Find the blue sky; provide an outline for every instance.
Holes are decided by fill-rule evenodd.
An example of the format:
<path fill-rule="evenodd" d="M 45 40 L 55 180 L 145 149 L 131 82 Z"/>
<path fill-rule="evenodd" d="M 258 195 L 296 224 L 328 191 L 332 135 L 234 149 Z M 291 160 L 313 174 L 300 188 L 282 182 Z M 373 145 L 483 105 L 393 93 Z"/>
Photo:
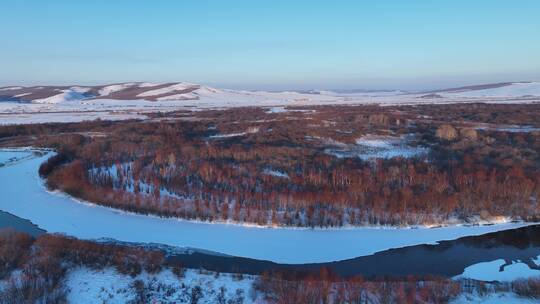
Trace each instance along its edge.
<path fill-rule="evenodd" d="M 302 1 L 212 1 L 208 0 L 158 1 L 117 0 L 113 1 L 3 0 L 0 7 L 0 84 L 92 84 L 129 81 L 188 81 L 232 88 L 263 89 L 353 88 L 368 89 L 396 88 L 413 89 L 516 80 L 540 80 L 540 0 L 458 0 Z"/>

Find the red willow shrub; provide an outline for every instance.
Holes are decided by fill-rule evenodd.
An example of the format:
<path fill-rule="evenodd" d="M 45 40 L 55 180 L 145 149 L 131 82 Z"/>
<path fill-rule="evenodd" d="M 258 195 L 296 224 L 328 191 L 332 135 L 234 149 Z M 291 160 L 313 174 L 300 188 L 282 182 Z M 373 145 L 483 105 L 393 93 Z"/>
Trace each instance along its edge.
<path fill-rule="evenodd" d="M 192 113 L 189 118 L 185 112 L 165 114 L 145 122 L 94 122 L 0 129 L 0 133 L 16 137 L 34 133 L 41 135 L 35 144 L 59 149 L 63 155 L 46 162 L 40 169 L 50 187 L 60 189 L 74 196 L 103 205 L 145 214 L 211 221 L 229 220 L 267 225 L 309 226 L 331 226 L 377 224 L 399 225 L 408 224 L 436 224 L 456 218 L 464 220 L 502 216 L 535 220 L 540 212 L 536 202 L 540 189 L 540 132 L 501 132 L 494 123 L 539 125 L 540 105 L 489 105 L 469 104 L 389 107 L 365 106 L 328 106 L 301 108 L 303 112 L 267 113 L 262 108 L 245 108 Z M 366 134 L 402 136 L 410 135 L 412 146 L 429 147 L 430 154 L 416 158 L 399 158 L 364 161 L 356 157 L 336 157 L 331 151 L 360 152 L 355 140 Z M 436 128 L 446 124 L 457 130 L 457 138 L 442 141 L 436 137 Z"/>
<path fill-rule="evenodd" d="M 323 268 L 319 274 L 307 276 L 295 277 L 289 273 L 277 272 L 262 274 L 254 284 L 254 288 L 263 295 L 264 299 L 270 303 L 281 304 L 306 303 L 436 303 L 447 303 L 461 293 L 460 283 L 448 279 L 435 277 L 425 278 L 411 276 L 405 279 L 396 278 L 392 279 L 365 280 L 361 277 L 356 277 L 345 279 L 333 275 Z"/>

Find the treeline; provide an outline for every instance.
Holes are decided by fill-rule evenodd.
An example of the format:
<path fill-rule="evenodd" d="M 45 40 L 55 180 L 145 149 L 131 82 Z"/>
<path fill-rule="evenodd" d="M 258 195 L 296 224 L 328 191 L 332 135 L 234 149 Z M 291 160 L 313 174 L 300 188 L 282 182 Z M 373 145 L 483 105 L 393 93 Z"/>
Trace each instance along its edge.
<path fill-rule="evenodd" d="M 348 159 L 341 164 L 331 163 L 328 167 L 321 163 L 307 168 L 301 167 L 301 173 L 295 176 L 293 171 L 288 173 L 291 178 L 287 179 L 259 174 L 260 178 L 250 177 L 257 174 L 256 168 L 249 174 L 237 174 L 237 169 L 232 166 L 204 163 L 192 170 L 180 166 L 159 165 L 154 161 L 152 165 L 142 165 L 138 159 L 127 165 L 114 165 L 115 169 L 90 172 L 82 161 L 75 161 L 52 174 L 48 179 L 49 185 L 90 201 L 136 212 L 203 220 L 232 220 L 238 222 L 250 222 L 265 225 L 330 226 L 374 224 L 409 224 L 440 223 L 455 217 L 464 219 L 476 215 L 488 219 L 493 216 L 508 216 L 532 220 L 539 213 L 533 199 L 537 197 L 539 186 L 538 171 L 525 173 L 522 167 L 492 168 L 473 162 L 465 168 L 454 166 L 444 171 L 427 162 L 420 160 L 401 160 L 381 161 L 375 165 Z"/>
<path fill-rule="evenodd" d="M 260 108 L 251 108 L 162 114 L 147 122 L 89 122 L 36 127 L 38 145 L 56 148 L 60 153 L 40 168 L 40 173 L 47 178 L 48 185 L 80 198 L 104 205 L 140 213 L 209 221 L 230 221 L 274 225 L 321 227 L 375 224 L 391 225 L 436 224 L 454 220 L 473 221 L 500 216 L 536 220 L 540 211 L 537 202 L 540 189 L 540 132 L 510 132 L 482 125 L 488 123 L 526 123 L 540 128 L 540 105 L 472 105 L 388 106 L 327 106 L 304 108 L 282 113 L 269 113 Z M 393 137 L 407 136 L 407 145 L 424 147 L 429 153 L 417 157 L 370 160 L 363 160 L 353 155 L 362 152 L 355 140 L 367 134 Z M 23 126 L 0 131 L 1 135 L 31 134 L 33 126 Z M 337 147 L 353 154 L 346 157 L 339 157 L 327 151 Z"/>
<path fill-rule="evenodd" d="M 382 278 L 371 280 L 366 280 L 361 277 L 357 277 L 344 280 L 331 274 L 325 269 L 321 269 L 320 274 L 307 277 L 296 278 L 289 273 L 272 272 L 261 275 L 254 283 L 254 287 L 263 297 L 267 303 L 278 304 L 312 303 L 316 304 L 325 303 L 333 304 L 368 303 L 391 303 L 402 304 L 425 303 L 449 303 L 461 296 L 468 295 L 481 299 L 492 294 L 503 293 L 514 293 L 519 297 L 528 300 L 540 300 L 540 278 L 519 279 L 509 283 L 486 283 L 481 281 L 467 280 L 458 281 L 437 277 L 422 278 L 411 276 L 404 278 Z"/>
<path fill-rule="evenodd" d="M 291 278 L 290 274 L 277 272 L 262 274 L 254 284 L 255 289 L 260 292 L 268 303 L 283 304 L 306 303 L 408 303 L 447 303 L 458 296 L 461 292 L 461 286 L 459 282 L 437 277 L 420 279 L 414 277 L 394 279 L 390 278 L 369 281 L 359 277 L 343 280 L 331 274 L 325 269 L 321 269 L 320 274 L 309 277 Z"/>

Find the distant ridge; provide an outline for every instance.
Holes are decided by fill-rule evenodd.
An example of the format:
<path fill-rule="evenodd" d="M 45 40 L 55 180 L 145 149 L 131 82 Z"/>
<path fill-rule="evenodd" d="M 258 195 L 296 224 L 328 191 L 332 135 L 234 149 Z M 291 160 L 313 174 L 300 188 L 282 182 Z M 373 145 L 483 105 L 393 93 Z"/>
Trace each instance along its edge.
<path fill-rule="evenodd" d="M 183 82 L 171 83 L 153 83 L 136 82 L 132 83 L 120 83 L 95 86 L 35 86 L 27 87 L 13 86 L 0 88 L 0 100 L 9 101 L 44 103 L 56 103 L 67 102 L 75 100 L 94 99 L 133 100 L 146 100 L 150 101 L 171 100 L 197 100 L 201 94 L 219 94 L 221 90 L 195 84 Z"/>
<path fill-rule="evenodd" d="M 504 82 L 498 83 L 467 86 L 438 90 L 428 91 L 421 93 L 424 95 L 436 94 L 445 97 L 469 97 L 473 98 L 490 97 L 517 97 L 540 96 L 540 82 L 533 82 L 529 81 L 527 82 Z"/>
<path fill-rule="evenodd" d="M 304 102 L 308 99 L 313 102 L 357 98 L 386 97 L 384 98 L 416 97 L 425 99 L 460 98 L 503 98 L 540 97 L 540 82 L 506 82 L 466 86 L 413 93 L 399 90 L 349 90 L 329 91 L 321 90 L 272 92 L 266 91 L 249 91 L 222 89 L 186 82 L 151 83 L 145 82 L 130 82 L 91 86 L 14 86 L 0 87 L 0 102 L 9 102 L 45 104 L 63 104 L 88 100 L 150 101 L 154 102 L 212 100 L 230 105 L 236 102 L 245 105 L 253 105 L 266 100 L 286 100 L 294 102 Z"/>

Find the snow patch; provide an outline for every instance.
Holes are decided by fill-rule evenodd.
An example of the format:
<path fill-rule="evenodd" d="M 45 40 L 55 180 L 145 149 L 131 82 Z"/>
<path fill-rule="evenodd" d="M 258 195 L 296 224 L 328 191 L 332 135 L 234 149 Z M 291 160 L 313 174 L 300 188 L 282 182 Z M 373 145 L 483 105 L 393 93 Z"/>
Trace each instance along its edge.
<path fill-rule="evenodd" d="M 263 174 L 269 175 L 277 177 L 289 179 L 289 175 L 286 173 L 280 171 L 269 169 L 265 169 L 263 172 Z"/>
<path fill-rule="evenodd" d="M 247 131 L 243 132 L 234 133 L 222 134 L 212 135 L 208 137 L 210 138 L 226 138 L 243 136 L 249 134 L 251 134 L 259 132 L 259 128 L 257 127 L 249 127 Z"/>
<path fill-rule="evenodd" d="M 388 159 L 396 157 L 409 158 L 425 155 L 430 151 L 427 148 L 418 146 L 417 147 L 409 145 L 409 140 L 407 136 L 401 137 L 378 136 L 370 135 L 366 135 L 356 140 L 356 145 L 346 145 L 342 143 L 335 148 L 326 149 L 326 152 L 340 158 L 345 157 L 357 157 L 363 160 L 384 159 Z"/>
<path fill-rule="evenodd" d="M 67 102 L 72 101 L 76 101 L 81 100 L 87 98 L 85 94 L 90 90 L 87 88 L 77 87 L 73 87 L 65 90 L 61 90 L 62 93 L 45 98 L 39 99 L 32 101 L 36 103 L 49 104 L 55 104 Z"/>
<path fill-rule="evenodd" d="M 498 132 L 499 131 L 514 133 L 526 133 L 540 131 L 540 128 L 538 128 L 531 126 L 511 126 L 513 127 L 509 127 L 497 128 Z"/>
<path fill-rule="evenodd" d="M 198 99 L 198 96 L 196 94 L 192 93 L 186 93 L 182 94 L 175 94 L 167 96 L 157 98 L 158 101 L 165 101 L 184 100 L 193 100 Z"/>
<path fill-rule="evenodd" d="M 31 94 L 33 93 L 23 93 L 21 94 L 16 95 L 13 97 L 21 97 L 26 96 Z"/>
<path fill-rule="evenodd" d="M 529 125 L 505 125 L 483 124 L 477 124 L 479 125 L 474 128 L 477 130 L 498 131 L 502 132 L 519 133 L 526 133 L 540 131 L 540 128 Z"/>
<path fill-rule="evenodd" d="M 281 113 L 288 112 L 288 110 L 283 107 L 274 107 L 270 108 L 265 112 L 270 113 Z"/>
<path fill-rule="evenodd" d="M 496 292 L 494 293 L 489 293 L 485 295 L 480 295 L 476 293 L 473 294 L 469 293 L 463 293 L 455 299 L 450 302 L 450 304 L 529 304 L 538 303 L 538 301 L 534 299 L 530 299 L 521 297 L 513 293 L 507 292 Z"/>
<path fill-rule="evenodd" d="M 23 87 L 17 86 L 11 86 L 13 87 L 8 87 L 0 88 L 0 91 L 12 90 L 16 90 L 23 89 Z"/>
<path fill-rule="evenodd" d="M 144 83 L 139 83 L 139 85 L 138 86 L 142 88 L 149 87 L 153 87 L 157 86 L 162 85 L 162 83 L 158 83 L 142 82 Z"/>
<path fill-rule="evenodd" d="M 211 135 L 210 138 L 225 138 L 236 137 L 243 136 L 247 134 L 247 132 L 241 132 L 237 133 L 221 134 L 214 135 Z"/>
<path fill-rule="evenodd" d="M 507 282 L 522 278 L 540 276 L 540 269 L 531 269 L 529 266 L 522 262 L 512 261 L 508 264 L 502 259 L 498 259 L 494 261 L 478 263 L 465 268 L 464 272 L 456 278 L 466 278 L 485 281 L 494 281 Z"/>
<path fill-rule="evenodd" d="M 171 85 L 164 88 L 163 88 L 152 90 L 147 91 L 137 95 L 137 97 L 147 97 L 163 95 L 176 92 L 177 91 L 181 91 L 191 89 L 195 89 L 199 87 L 199 86 L 194 84 L 182 82 L 180 83 Z"/>
<path fill-rule="evenodd" d="M 124 83 L 122 84 L 118 84 L 106 86 L 99 90 L 99 95 L 102 96 L 107 96 L 113 93 L 117 92 L 122 91 L 135 85 L 134 83 Z"/>

